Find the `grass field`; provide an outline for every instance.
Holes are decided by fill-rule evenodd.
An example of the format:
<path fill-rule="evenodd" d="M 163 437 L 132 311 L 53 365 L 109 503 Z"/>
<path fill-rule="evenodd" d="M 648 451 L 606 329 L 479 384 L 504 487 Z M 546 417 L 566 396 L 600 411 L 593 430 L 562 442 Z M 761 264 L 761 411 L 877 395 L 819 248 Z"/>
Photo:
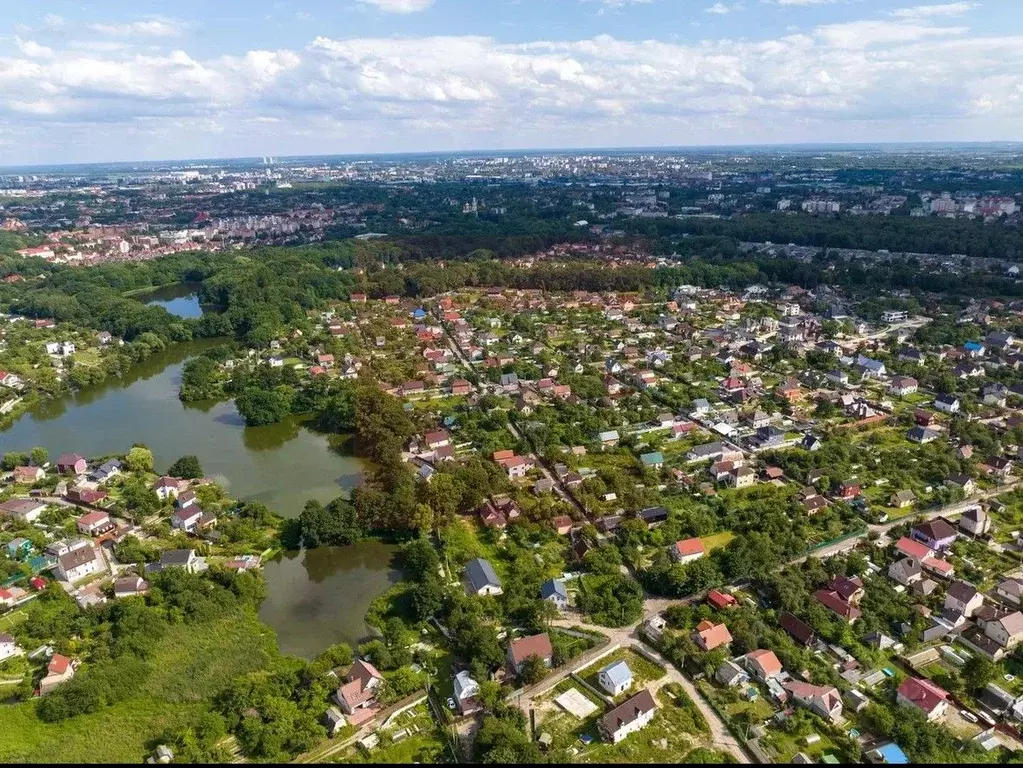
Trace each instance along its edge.
<path fill-rule="evenodd" d="M 51 724 L 40 721 L 35 714 L 36 703 L 31 701 L 0 707 L 0 762 L 47 763 L 57 759 L 63 762 L 142 762 L 153 740 L 169 727 L 187 723 L 205 707 L 204 703 L 238 676 L 267 666 L 278 653 L 273 633 L 250 614 L 236 614 L 211 624 L 195 626 L 178 625 L 170 629 L 161 639 L 149 660 L 151 672 L 138 696 L 94 713 Z"/>
<path fill-rule="evenodd" d="M 707 551 L 726 546 L 736 535 L 730 531 L 723 531 L 708 536 L 700 537 Z"/>

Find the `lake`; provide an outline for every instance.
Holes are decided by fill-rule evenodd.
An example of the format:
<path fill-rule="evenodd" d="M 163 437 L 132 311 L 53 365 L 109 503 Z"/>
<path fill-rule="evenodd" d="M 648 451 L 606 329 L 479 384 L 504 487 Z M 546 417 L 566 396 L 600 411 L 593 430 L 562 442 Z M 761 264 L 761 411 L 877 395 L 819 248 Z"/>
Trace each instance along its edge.
<path fill-rule="evenodd" d="M 279 647 L 285 653 L 311 659 L 334 643 L 345 642 L 355 646 L 374 634 L 364 617 L 372 601 L 400 579 L 400 573 L 394 561 L 397 546 L 375 542 L 364 542 L 346 547 L 328 547 L 311 550 L 290 551 L 265 565 L 267 596 L 260 608 L 259 618 L 277 631 Z"/>
<path fill-rule="evenodd" d="M 162 306 L 170 313 L 183 318 L 197 318 L 202 316 L 203 312 L 197 294 L 198 284 L 181 283 L 175 285 L 165 286 L 143 295 L 135 296 L 139 300 L 150 305 Z"/>
<path fill-rule="evenodd" d="M 196 454 L 207 474 L 218 476 L 233 498 L 262 501 L 283 515 L 296 518 L 308 498 L 326 502 L 353 488 L 361 479 L 362 465 L 359 459 L 332 451 L 325 436 L 306 428 L 300 418 L 292 417 L 278 424 L 248 428 L 232 402 L 183 403 L 177 398 L 183 363 L 189 357 L 220 342 L 207 339 L 175 345 L 137 365 L 124 378 L 113 378 L 69 396 L 39 403 L 0 435 L 0 451 L 27 450 L 36 445 L 44 446 L 54 458 L 62 452 L 75 452 L 89 457 L 125 452 L 137 441 L 152 449 L 158 471 L 164 471 L 181 455 Z"/>

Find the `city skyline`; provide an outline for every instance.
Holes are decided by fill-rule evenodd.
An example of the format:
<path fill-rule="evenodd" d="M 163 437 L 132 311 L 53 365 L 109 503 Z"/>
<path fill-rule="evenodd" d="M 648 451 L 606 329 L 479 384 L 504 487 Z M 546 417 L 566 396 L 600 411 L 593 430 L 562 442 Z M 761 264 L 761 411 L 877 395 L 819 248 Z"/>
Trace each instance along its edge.
<path fill-rule="evenodd" d="M 887 0 L 737 0 L 733 2 L 678 2 L 671 0 L 523 0 L 478 4 L 447 0 L 362 0 L 336 5 L 314 0 L 296 4 L 224 2 L 212 11 L 191 0 L 175 4 L 175 16 L 157 15 L 160 5 L 145 1 L 128 10 L 112 2 L 96 2 L 87 10 L 63 0 L 14 8 L 0 29 L 0 166 L 239 157 L 581 149 L 872 143 L 1009 141 L 1023 134 L 1023 35 L 1004 34 L 1023 23 L 1023 10 L 1005 1 L 916 3 Z"/>

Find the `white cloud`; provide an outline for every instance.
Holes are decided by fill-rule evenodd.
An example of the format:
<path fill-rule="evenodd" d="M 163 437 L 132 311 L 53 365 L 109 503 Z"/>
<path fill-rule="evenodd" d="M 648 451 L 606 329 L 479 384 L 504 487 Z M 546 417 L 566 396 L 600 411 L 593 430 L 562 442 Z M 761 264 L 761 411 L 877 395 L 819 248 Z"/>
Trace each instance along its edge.
<path fill-rule="evenodd" d="M 23 40 L 16 37 L 16 43 L 20 51 L 26 56 L 30 58 L 51 58 L 54 54 L 53 49 L 31 40 Z"/>
<path fill-rule="evenodd" d="M 433 5 L 435 0 L 359 0 L 359 2 L 375 6 L 381 11 L 386 13 L 407 14 L 424 11 Z"/>
<path fill-rule="evenodd" d="M 86 26 L 88 30 L 97 34 L 118 37 L 153 37 L 162 38 L 179 36 L 187 29 L 187 24 L 178 20 L 161 18 L 151 18 L 132 22 L 122 23 L 93 23 Z"/>
<path fill-rule="evenodd" d="M 725 15 L 737 9 L 739 5 L 730 5 L 719 1 L 704 9 L 704 12 L 717 15 Z"/>
<path fill-rule="evenodd" d="M 978 7 L 976 2 L 955 2 L 935 5 L 923 5 L 898 9 L 891 12 L 891 16 L 902 19 L 920 20 L 939 17 L 959 17 Z"/>
<path fill-rule="evenodd" d="M 1023 34 L 982 38 L 965 27 L 893 18 L 830 25 L 760 41 L 722 39 L 692 43 L 623 40 L 607 36 L 578 40 L 505 43 L 481 36 L 315 39 L 302 49 L 254 50 L 235 56 L 201 57 L 187 50 L 140 49 L 125 39 L 87 48 L 65 43 L 51 51 L 22 42 L 18 53 L 0 57 L 0 134 L 11 139 L 0 154 L 0 165 L 37 150 L 42 160 L 106 148 L 106 157 L 144 156 L 197 155 L 338 151 L 505 146 L 688 144 L 694 143 L 955 138 L 1010 138 L 1023 134 Z"/>

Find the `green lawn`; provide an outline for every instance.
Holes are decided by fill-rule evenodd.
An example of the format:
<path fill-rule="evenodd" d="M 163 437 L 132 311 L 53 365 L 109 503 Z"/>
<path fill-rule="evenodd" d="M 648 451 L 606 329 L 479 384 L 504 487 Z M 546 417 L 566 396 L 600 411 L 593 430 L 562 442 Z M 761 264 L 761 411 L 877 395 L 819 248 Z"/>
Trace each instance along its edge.
<path fill-rule="evenodd" d="M 408 764 L 433 764 L 451 762 L 451 757 L 447 739 L 444 733 L 433 720 L 425 702 L 400 716 L 392 726 L 385 731 L 376 731 L 381 740 L 379 745 L 367 753 L 357 746 L 348 749 L 337 762 L 354 764 L 363 763 Z M 411 734 L 396 741 L 395 736 L 403 730 L 408 730 Z"/>
<path fill-rule="evenodd" d="M 274 634 L 252 614 L 236 614 L 211 624 L 195 626 L 179 625 L 171 628 L 157 644 L 149 661 L 151 672 L 137 697 L 90 714 L 51 724 L 38 720 L 35 715 L 36 703 L 32 701 L 0 707 L 0 762 L 142 762 L 153 740 L 169 728 L 186 723 L 204 708 L 204 701 L 214 696 L 236 677 L 267 666 L 278 653 Z"/>
<path fill-rule="evenodd" d="M 619 703 L 630 695 L 648 686 L 649 683 L 658 680 L 664 676 L 666 672 L 664 668 L 648 660 L 630 649 L 624 648 L 616 651 L 581 671 L 584 680 L 598 690 L 603 691 L 599 683 L 599 672 L 606 667 L 619 661 L 625 661 L 633 674 L 633 683 L 629 690 L 615 698 L 615 702 Z"/>

